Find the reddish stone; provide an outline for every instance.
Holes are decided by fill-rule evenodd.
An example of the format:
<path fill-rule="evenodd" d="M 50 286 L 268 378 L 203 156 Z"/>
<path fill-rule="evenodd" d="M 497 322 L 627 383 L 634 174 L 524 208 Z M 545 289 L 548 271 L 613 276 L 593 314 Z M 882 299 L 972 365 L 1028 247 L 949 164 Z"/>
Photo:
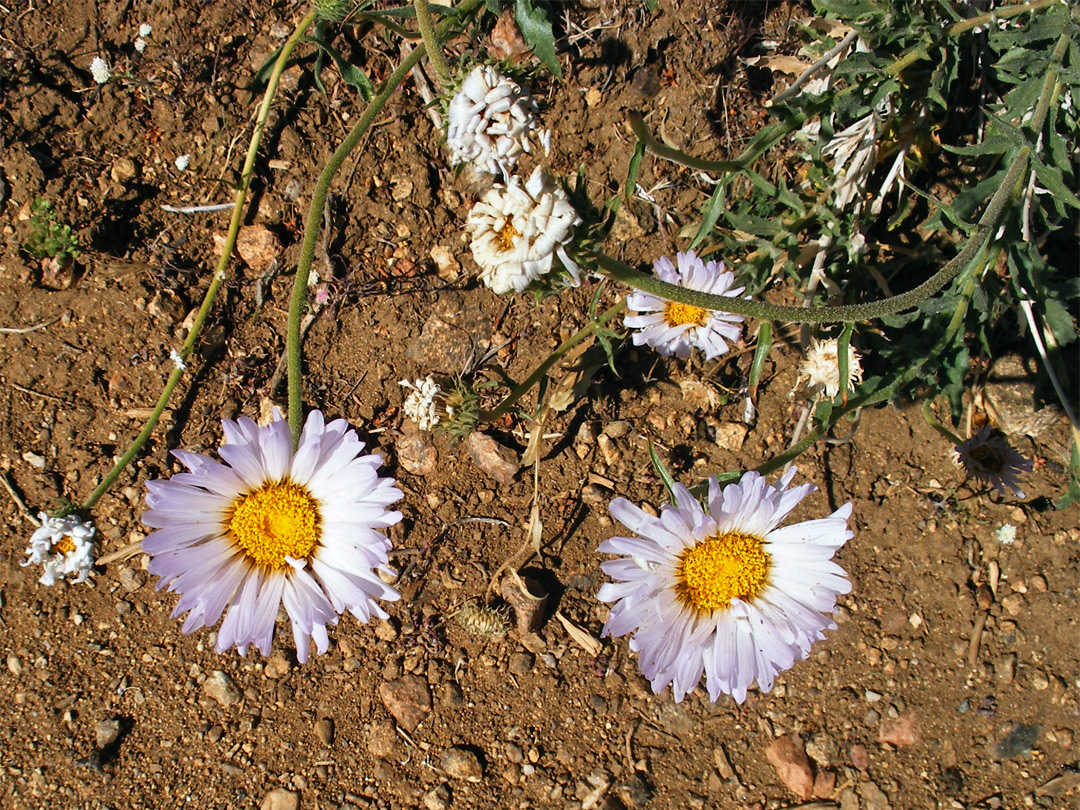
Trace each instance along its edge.
<path fill-rule="evenodd" d="M 766 751 L 766 757 L 776 770 L 781 782 L 803 801 L 810 799 L 814 789 L 814 775 L 801 738 L 795 734 L 786 734 L 777 739 Z"/>

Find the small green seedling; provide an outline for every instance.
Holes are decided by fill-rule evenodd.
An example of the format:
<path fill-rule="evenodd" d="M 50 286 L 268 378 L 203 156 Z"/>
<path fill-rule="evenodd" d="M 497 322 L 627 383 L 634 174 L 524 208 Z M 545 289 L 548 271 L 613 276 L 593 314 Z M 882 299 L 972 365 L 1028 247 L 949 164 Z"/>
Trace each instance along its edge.
<path fill-rule="evenodd" d="M 65 264 L 68 259 L 73 259 L 79 255 L 77 234 L 73 232 L 71 227 L 62 221 L 48 200 L 39 197 L 35 199 L 31 206 L 29 233 L 23 244 L 23 249 L 32 256 L 38 259 L 54 259 L 58 265 Z"/>

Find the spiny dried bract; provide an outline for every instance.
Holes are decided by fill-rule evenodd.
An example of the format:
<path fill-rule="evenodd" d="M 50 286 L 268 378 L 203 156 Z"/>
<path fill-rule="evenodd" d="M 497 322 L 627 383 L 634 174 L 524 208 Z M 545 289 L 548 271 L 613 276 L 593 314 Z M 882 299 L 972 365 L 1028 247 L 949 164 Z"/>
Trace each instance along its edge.
<path fill-rule="evenodd" d="M 508 621 L 505 611 L 499 608 L 481 604 L 476 601 L 470 601 L 461 607 L 456 618 L 459 625 L 465 630 L 472 635 L 485 638 L 499 638 L 505 635 L 507 631 Z"/>
<path fill-rule="evenodd" d="M 451 100 L 447 112 L 447 144 L 452 165 L 471 164 L 476 170 L 492 175 L 510 175 L 521 154 L 531 152 L 530 137 L 540 124 L 537 118 L 538 107 L 527 87 L 523 87 L 490 66 L 481 65 L 476 67 L 466 78 Z M 537 133 L 538 139 L 547 152 L 550 148 L 550 130 Z"/>

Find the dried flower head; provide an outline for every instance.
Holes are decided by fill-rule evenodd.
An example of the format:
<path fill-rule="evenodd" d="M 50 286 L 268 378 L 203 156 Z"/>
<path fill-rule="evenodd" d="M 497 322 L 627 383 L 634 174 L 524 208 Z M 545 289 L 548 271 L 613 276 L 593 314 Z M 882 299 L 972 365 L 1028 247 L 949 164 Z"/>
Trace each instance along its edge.
<path fill-rule="evenodd" d="M 404 414 L 416 423 L 421 430 L 429 430 L 440 422 L 441 416 L 444 410 L 440 403 L 442 389 L 431 375 L 424 378 L 418 378 L 413 382 L 406 380 L 401 380 L 399 384 L 409 390 L 403 405 Z"/>
<path fill-rule="evenodd" d="M 823 392 L 829 399 L 836 397 L 840 390 L 840 375 L 838 345 L 837 339 L 820 340 L 814 339 L 804 361 L 800 365 L 800 379 L 806 379 L 810 390 L 818 396 Z M 863 374 L 861 363 L 861 355 L 849 344 L 848 349 L 848 374 L 847 387 L 850 391 L 856 385 L 862 382 Z"/>
<path fill-rule="evenodd" d="M 243 656 L 252 644 L 264 655 L 270 654 L 279 609 L 283 606 L 291 623 L 298 661 L 306 662 L 312 641 L 320 654 L 329 648 L 327 625 L 334 625 L 346 610 L 365 623 L 373 616 L 388 618 L 376 600 L 396 600 L 400 596 L 380 579 L 379 572 L 388 573 L 389 539 L 379 531 L 400 521 L 401 514 L 386 508 L 402 497 L 393 480 L 379 477 L 380 456 L 362 454 L 364 445 L 343 419 L 327 423 L 320 412 L 312 411 L 295 450 L 288 424 L 279 417 L 262 428 L 250 419 L 222 420 L 226 442 L 219 450 L 225 465 L 199 454 L 178 450 L 172 452 L 190 471 L 165 480 L 149 481 L 144 524 L 156 530 L 142 541 L 142 550 L 151 556 L 148 572 L 160 576 L 158 588 L 168 587 L 182 595 L 172 615 L 188 613 L 183 632 L 214 625 L 225 611 L 215 647 L 219 653 L 235 646 Z"/>
<path fill-rule="evenodd" d="M 43 512 L 38 515 L 42 525 L 31 535 L 30 546 L 25 550 L 29 557 L 20 564 L 24 566 L 40 564 L 44 569 L 38 582 L 47 586 L 54 585 L 59 579 L 72 578 L 77 584 L 87 580 L 93 565 L 93 539 L 96 532 L 95 528 L 89 521 L 83 521 L 73 514 L 62 517 L 51 517 Z"/>
<path fill-rule="evenodd" d="M 505 610 L 488 605 L 481 604 L 474 600 L 468 602 L 460 608 L 456 616 L 458 624 L 465 630 L 472 635 L 485 638 L 500 638 L 506 634 L 508 624 Z"/>
<path fill-rule="evenodd" d="M 484 284 L 497 293 L 521 292 L 533 282 L 552 271 L 556 257 L 569 275 L 569 282 L 576 286 L 580 281 L 577 264 L 568 256 L 567 249 L 581 220 L 564 190 L 537 167 L 524 185 L 518 176 L 513 176 L 507 185 L 495 184 L 469 212 L 465 231 L 470 235 L 473 257 L 481 269 L 480 277 Z"/>
<path fill-rule="evenodd" d="M 955 461 L 963 466 L 969 476 L 987 483 L 1004 495 L 1011 491 L 1021 498 L 1025 496 L 1018 483 L 1017 478 L 1020 474 L 1030 472 L 1033 467 L 1032 462 L 1028 460 L 1012 447 L 1002 433 L 988 425 L 984 425 L 975 435 L 954 448 Z"/>
<path fill-rule="evenodd" d="M 779 525 L 815 486 L 809 484 L 787 489 L 795 473 L 794 467 L 773 487 L 755 472 L 747 472 L 739 483 L 721 487 L 715 479 L 709 479 L 705 507 L 682 485 L 674 486 L 675 505 L 665 505 L 657 518 L 622 498 L 613 501 L 609 511 L 637 537 L 614 537 L 599 546 L 599 551 L 620 556 L 600 566 L 616 582 L 603 584 L 597 598 L 613 604 L 603 635 L 631 635 L 630 648 L 639 653 L 638 666 L 658 694 L 670 684 L 677 703 L 704 678 L 711 701 L 725 692 L 741 703 L 753 682 L 765 693 L 772 687 L 776 675 L 807 656 L 812 644 L 835 626 L 827 615 L 835 610 L 836 596 L 850 592 L 850 582 L 831 556 L 854 534 L 846 527 L 853 508 L 848 503 L 827 517 L 784 526 Z"/>
<path fill-rule="evenodd" d="M 492 175 L 510 175 L 521 154 L 531 152 L 530 137 L 539 126 L 537 104 L 527 88 L 519 85 L 490 66 L 478 66 L 467 76 L 449 104 L 448 113 L 447 145 L 452 165 L 469 163 L 479 171 Z M 538 132 L 538 138 L 547 152 L 550 145 L 550 131 Z"/>
<path fill-rule="evenodd" d="M 739 340 L 743 316 L 708 310 L 685 304 L 673 302 L 642 291 L 636 291 L 627 297 L 627 309 L 633 313 L 624 317 L 626 327 L 638 330 L 633 335 L 633 345 L 650 345 L 664 356 L 689 357 L 693 347 L 704 351 L 707 359 L 712 359 L 729 351 L 728 342 Z M 660 280 L 692 290 L 736 298 L 744 291 L 744 287 L 732 288 L 734 274 L 725 270 L 722 262 L 703 262 L 693 251 L 677 254 L 677 268 L 666 255 L 654 263 L 654 273 Z"/>

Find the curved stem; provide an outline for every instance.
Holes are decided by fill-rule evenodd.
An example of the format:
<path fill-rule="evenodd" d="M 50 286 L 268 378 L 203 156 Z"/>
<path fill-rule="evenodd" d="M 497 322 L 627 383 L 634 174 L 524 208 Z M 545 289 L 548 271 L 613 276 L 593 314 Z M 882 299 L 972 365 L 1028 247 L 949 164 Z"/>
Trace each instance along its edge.
<path fill-rule="evenodd" d="M 423 40 L 427 54 L 438 78 L 441 88 L 445 92 L 452 83 L 452 75 L 442 52 L 442 45 L 432 26 L 431 18 L 428 0 L 413 0 L 418 24 Z"/>
<path fill-rule="evenodd" d="M 305 223 L 304 236 L 290 303 L 287 337 L 289 419 L 294 445 L 298 445 L 303 419 L 301 389 L 300 325 L 306 302 L 307 283 L 314 256 L 316 242 L 330 184 L 346 158 L 357 145 L 398 86 L 424 55 L 426 48 L 419 44 L 387 78 L 379 92 L 369 103 L 360 118 L 324 167 L 314 190 Z M 460 14 L 468 13 L 482 4 L 485 0 L 466 0 L 458 8 Z M 439 37 L 445 36 L 457 19 L 453 18 L 441 21 L 437 33 Z"/>
<path fill-rule="evenodd" d="M 624 299 L 609 308 L 595 320 L 588 324 L 554 350 L 551 355 L 542 362 L 525 381 L 514 388 L 500 404 L 491 410 L 481 411 L 478 421 L 490 423 L 505 415 L 516 402 L 545 376 L 554 364 L 572 348 L 620 313 L 627 307 Z"/>
<path fill-rule="evenodd" d="M 181 361 L 171 373 L 155 407 L 143 428 L 129 448 L 82 505 L 82 509 L 91 510 L 142 448 L 156 427 L 167 404 L 183 373 L 183 361 L 187 360 L 193 351 L 202 327 L 210 312 L 218 292 L 226 277 L 226 272 L 243 218 L 248 191 L 253 174 L 258 151 L 281 75 L 293 50 L 316 18 L 316 11 L 310 11 L 300 22 L 281 50 L 268 81 L 264 97 L 257 116 L 235 196 L 232 215 L 224 246 L 212 281 L 206 292 L 188 336 L 178 353 Z"/>
<path fill-rule="evenodd" d="M 980 219 L 975 232 L 962 250 L 927 281 L 910 291 L 874 302 L 843 306 L 824 306 L 808 309 L 801 307 L 774 305 L 759 301 L 710 294 L 674 285 L 644 274 L 603 254 L 597 253 L 592 258 L 610 277 L 664 299 L 708 310 L 726 312 L 775 321 L 803 323 L 827 323 L 870 320 L 912 309 L 938 292 L 970 264 L 995 231 L 1018 182 L 1026 171 L 1030 149 L 1026 147 L 1013 163 Z"/>
<path fill-rule="evenodd" d="M 946 30 L 946 34 L 951 37 L 959 35 L 980 26 L 990 24 L 998 20 L 1005 19 L 1028 12 L 1033 12 L 1060 3 L 1062 0 L 1035 0 L 1034 2 L 1004 7 L 955 23 Z"/>

